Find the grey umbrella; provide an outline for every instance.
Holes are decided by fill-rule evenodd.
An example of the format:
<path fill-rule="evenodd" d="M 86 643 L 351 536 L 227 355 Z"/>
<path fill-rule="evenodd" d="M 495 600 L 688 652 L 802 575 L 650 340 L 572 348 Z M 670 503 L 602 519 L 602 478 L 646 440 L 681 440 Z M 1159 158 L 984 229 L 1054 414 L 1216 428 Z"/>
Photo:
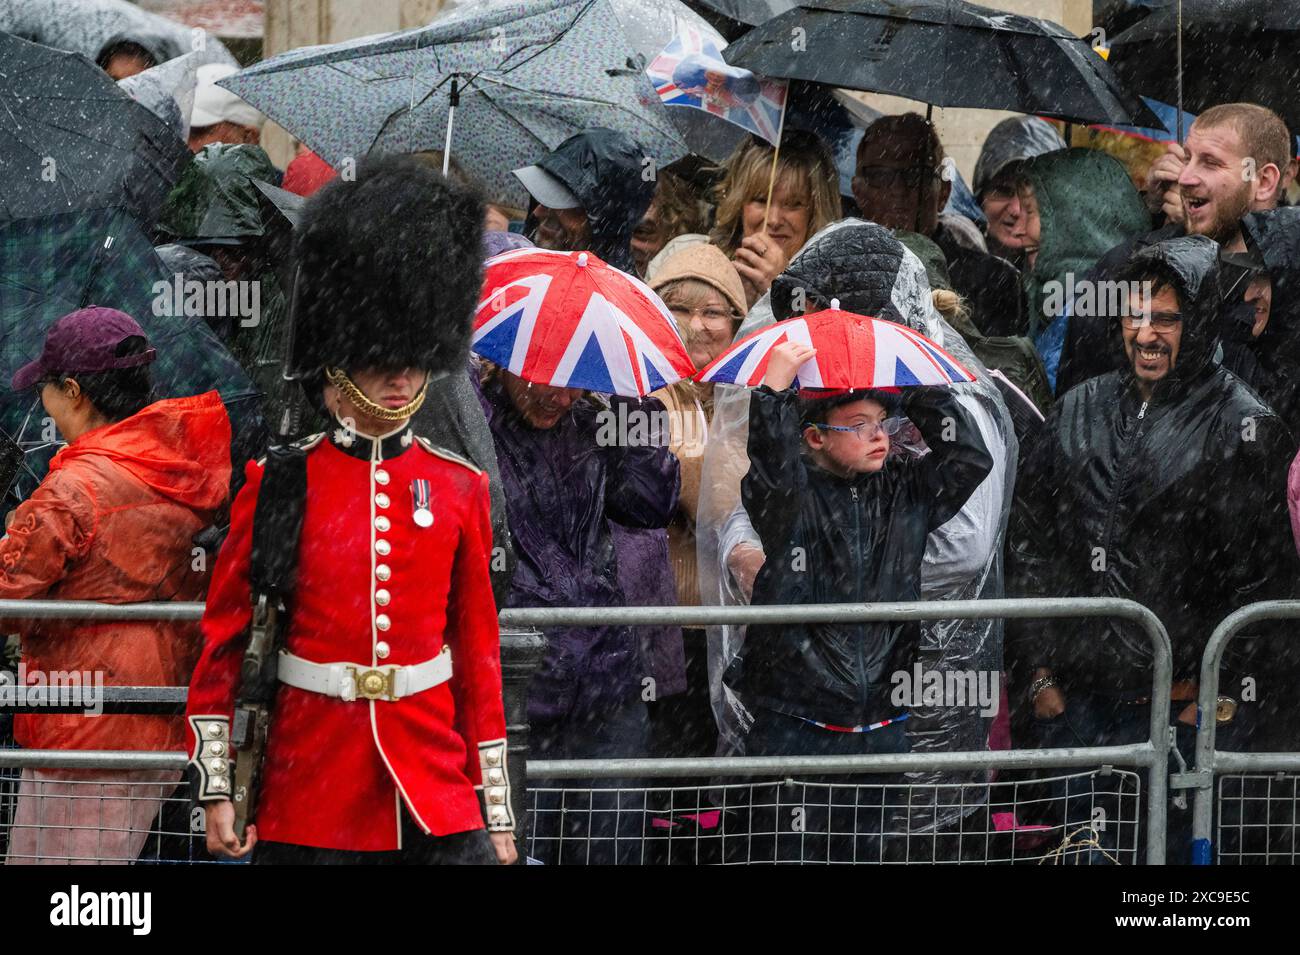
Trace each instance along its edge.
<path fill-rule="evenodd" d="M 631 135 L 658 166 L 667 165 L 688 151 L 638 62 L 609 0 L 501 0 L 460 8 L 420 29 L 287 52 L 219 82 L 308 144 L 331 165 L 342 170 L 369 153 L 400 153 L 445 148 L 452 108 L 458 107 L 449 145 L 498 200 L 523 205 L 528 199 L 512 170 L 532 163 L 572 134 L 601 125 Z"/>
<path fill-rule="evenodd" d="M 120 89 L 110 77 L 79 54 L 62 52 L 0 32 L 0 170 L 0 221 L 64 212 L 113 207 L 127 208 L 140 224 L 152 225 L 166 195 L 191 157 L 185 143 L 167 124 Z"/>
<path fill-rule="evenodd" d="M 119 87 L 169 125 L 181 140 L 189 140 L 190 120 L 197 82 L 197 69 L 203 62 L 198 53 L 187 53 L 117 82 Z"/>
<path fill-rule="evenodd" d="M 129 40 L 147 49 L 158 63 L 192 52 L 197 52 L 199 63 L 217 62 L 235 64 L 235 59 L 219 40 L 202 30 L 196 30 L 159 15 L 144 10 L 125 0 L 0 0 L 0 30 L 61 50 L 80 53 L 95 62 L 109 41 Z"/>

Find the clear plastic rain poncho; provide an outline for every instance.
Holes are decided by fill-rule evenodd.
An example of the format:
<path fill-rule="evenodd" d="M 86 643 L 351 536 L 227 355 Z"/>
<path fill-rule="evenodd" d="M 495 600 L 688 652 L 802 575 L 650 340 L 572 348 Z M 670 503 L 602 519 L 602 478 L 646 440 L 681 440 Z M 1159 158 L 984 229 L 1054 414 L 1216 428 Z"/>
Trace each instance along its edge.
<path fill-rule="evenodd" d="M 880 245 L 901 259 L 885 299 L 871 314 L 884 318 L 904 317 L 908 326 L 934 340 L 976 374 L 978 382 L 953 386 L 976 421 L 994 460 L 994 469 L 956 516 L 929 536 L 922 571 L 922 597 L 927 600 L 993 598 L 1003 596 L 1002 546 L 1009 515 L 1018 449 L 1010 416 L 987 371 L 934 306 L 923 263 L 882 227 L 857 219 L 846 219 L 828 226 L 812 238 L 790 263 L 795 269 L 830 236 L 843 229 L 867 230 L 855 237 Z M 726 562 L 736 546 L 762 547 L 741 504 L 740 484 L 748 468 L 749 389 L 732 385 L 717 385 L 714 411 L 703 466 L 697 524 L 701 597 L 704 604 L 731 606 L 749 603 Z M 1003 622 L 942 620 L 923 624 L 919 660 L 925 669 L 997 672 L 1002 666 Z M 978 706 L 913 708 L 906 726 L 913 751 L 961 751 L 986 749 L 990 722 Z M 722 674 L 744 642 L 744 626 L 718 626 L 709 629 L 709 673 L 712 702 L 720 729 L 720 754 L 741 754 L 752 717 L 742 702 L 722 681 Z M 913 832 L 947 827 L 982 804 L 987 791 L 944 790 L 938 812 L 933 808 L 936 790 L 922 786 L 913 794 Z M 768 293 L 755 304 L 737 334 L 738 339 L 775 321 Z M 917 784 L 987 781 L 984 772 L 908 774 Z M 905 429 L 895 441 L 894 454 L 928 454 L 915 429 Z"/>

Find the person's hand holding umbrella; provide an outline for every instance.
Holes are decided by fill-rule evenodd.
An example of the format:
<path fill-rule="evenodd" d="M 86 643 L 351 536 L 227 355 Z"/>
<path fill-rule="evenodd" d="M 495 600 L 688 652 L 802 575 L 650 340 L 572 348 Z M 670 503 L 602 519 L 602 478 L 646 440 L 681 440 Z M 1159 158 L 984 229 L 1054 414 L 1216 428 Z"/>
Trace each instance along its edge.
<path fill-rule="evenodd" d="M 1149 168 L 1146 180 L 1145 197 L 1148 209 L 1153 215 L 1163 213 L 1167 222 L 1183 225 L 1185 214 L 1178 182 L 1186 164 L 1187 154 L 1185 147 L 1176 142 L 1166 143 L 1165 152 Z"/>
<path fill-rule="evenodd" d="M 787 389 L 792 385 L 801 366 L 815 357 L 818 350 L 813 346 L 787 340 L 773 348 L 766 373 L 763 380 L 764 385 L 776 391 Z"/>
<path fill-rule="evenodd" d="M 765 230 L 743 238 L 735 253 L 733 263 L 745 286 L 747 298 L 753 301 L 765 294 L 776 276 L 783 272 L 788 264 L 788 259 L 782 247 Z"/>

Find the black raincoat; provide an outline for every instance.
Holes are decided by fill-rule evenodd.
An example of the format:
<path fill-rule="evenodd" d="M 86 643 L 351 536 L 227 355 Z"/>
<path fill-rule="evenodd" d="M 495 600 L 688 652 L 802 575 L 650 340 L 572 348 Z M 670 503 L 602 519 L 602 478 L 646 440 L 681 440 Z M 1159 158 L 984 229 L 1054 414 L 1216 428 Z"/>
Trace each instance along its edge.
<path fill-rule="evenodd" d="M 1272 297 L 1268 322 L 1259 338 L 1249 336 L 1254 317 L 1254 307 L 1242 301 L 1248 275 L 1228 291 L 1223 313 L 1223 365 L 1252 387 L 1281 418 L 1294 435 L 1300 430 L 1300 208 L 1290 207 L 1251 213 L 1242 219 L 1242 233 L 1248 248 L 1260 255 L 1272 285 Z"/>
<path fill-rule="evenodd" d="M 646 153 L 633 139 L 622 133 L 603 128 L 592 128 L 571 137 L 538 162 L 538 166 L 558 179 L 582 202 L 592 233 L 591 251 L 607 263 L 635 275 L 630 243 L 633 232 L 653 199 L 656 184 L 653 177 L 647 177 Z"/>
<path fill-rule="evenodd" d="M 1014 265 L 1001 257 L 962 246 L 942 224 L 930 238 L 942 249 L 946 261 L 952 289 L 964 298 L 970 311 L 970 319 L 984 336 L 1024 336 L 1028 326 L 1025 301 L 1020 285 L 1020 273 Z"/>
<path fill-rule="evenodd" d="M 890 455 L 881 471 L 842 478 L 813 465 L 803 454 L 801 405 L 796 394 L 759 387 L 752 396 L 749 435 L 750 468 L 742 483 L 742 500 L 768 557 L 754 584 L 753 604 L 806 604 L 920 600 L 921 570 L 928 534 L 952 518 L 991 471 L 992 461 L 975 422 L 949 388 L 907 388 L 902 391 L 902 410 L 918 428 L 932 452 L 918 459 Z M 917 623 L 888 622 L 863 624 L 751 625 L 744 648 L 729 672 L 727 682 L 754 704 L 797 716 L 844 726 L 865 725 L 899 713 L 901 706 L 891 704 L 892 674 L 907 672 L 918 651 L 921 633 Z"/>
<path fill-rule="evenodd" d="M 1122 369 L 1091 379 L 1060 398 L 1035 449 L 1022 464 L 1012 522 L 1009 591 L 1028 596 L 1107 596 L 1133 599 L 1151 609 L 1166 626 L 1174 649 L 1174 680 L 1197 679 L 1205 643 L 1217 622 L 1244 603 L 1285 595 L 1296 579 L 1285 501 L 1286 473 L 1295 445 L 1281 420 L 1247 387 L 1215 362 L 1219 302 L 1218 247 L 1210 238 L 1195 236 L 1161 242 L 1140 251 L 1122 276 L 1139 279 L 1144 271 L 1168 276 L 1178 294 L 1184 326 L 1174 369 L 1154 387 L 1150 401 L 1143 401 L 1119 341 L 1111 340 Z M 1115 620 L 1025 621 L 1015 628 L 1025 667 L 1049 666 L 1068 687 L 1128 698 L 1150 695 L 1152 650 L 1138 628 Z M 1225 656 L 1225 684 L 1246 664 L 1249 642 L 1238 640 Z"/>

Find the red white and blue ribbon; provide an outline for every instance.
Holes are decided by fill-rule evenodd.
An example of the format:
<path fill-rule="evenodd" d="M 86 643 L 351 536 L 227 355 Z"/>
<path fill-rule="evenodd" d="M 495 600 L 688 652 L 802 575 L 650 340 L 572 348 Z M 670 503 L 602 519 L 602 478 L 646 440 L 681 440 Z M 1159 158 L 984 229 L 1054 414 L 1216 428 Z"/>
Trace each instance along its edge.
<path fill-rule="evenodd" d="M 423 479 L 412 480 L 411 488 L 413 513 L 413 518 L 418 527 L 427 528 L 433 524 L 433 515 L 430 507 L 431 495 L 430 481 Z"/>
<path fill-rule="evenodd" d="M 865 733 L 880 729 L 906 720 L 910 714 L 905 713 L 899 716 L 868 725 L 863 725 L 848 727 L 825 723 L 804 717 L 797 717 L 802 721 L 829 731 L 844 733 Z"/>

